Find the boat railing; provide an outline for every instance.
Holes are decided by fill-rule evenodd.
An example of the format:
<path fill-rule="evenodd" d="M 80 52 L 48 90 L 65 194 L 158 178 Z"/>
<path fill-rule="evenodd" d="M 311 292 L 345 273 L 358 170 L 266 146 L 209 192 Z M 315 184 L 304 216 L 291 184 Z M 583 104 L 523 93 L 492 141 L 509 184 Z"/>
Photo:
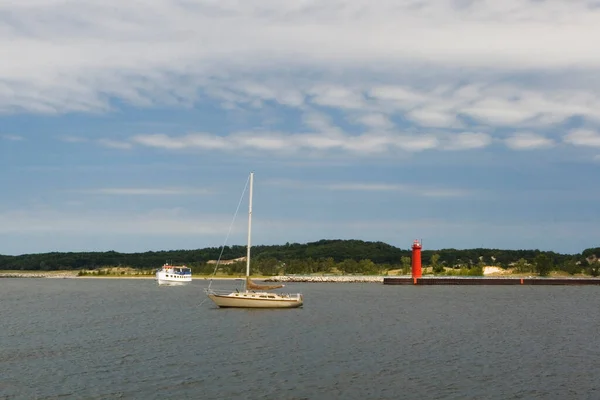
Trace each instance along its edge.
<path fill-rule="evenodd" d="M 214 289 L 210 288 L 204 288 L 204 292 L 207 294 L 226 295 L 228 295 L 236 291 L 234 290 L 236 289 L 232 290 Z"/>
<path fill-rule="evenodd" d="M 229 295 L 235 293 L 242 293 L 244 292 L 237 289 L 230 290 L 216 289 L 208 288 L 204 288 L 204 292 L 209 295 L 211 294 L 218 295 Z M 272 294 L 282 297 L 287 297 L 291 299 L 298 299 L 302 298 L 302 293 L 291 293 L 271 292 L 267 293 Z M 251 293 L 264 293 L 266 292 L 260 291 L 248 291 Z"/>

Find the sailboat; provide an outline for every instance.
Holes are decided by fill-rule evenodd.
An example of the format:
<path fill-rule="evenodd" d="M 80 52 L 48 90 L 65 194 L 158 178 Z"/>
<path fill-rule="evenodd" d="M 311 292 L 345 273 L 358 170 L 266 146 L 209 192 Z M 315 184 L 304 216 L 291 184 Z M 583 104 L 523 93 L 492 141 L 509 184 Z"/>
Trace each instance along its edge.
<path fill-rule="evenodd" d="M 252 209 L 253 185 L 254 173 L 250 172 L 250 177 L 248 227 L 248 234 L 246 264 L 246 278 L 244 282 L 244 287 L 242 290 L 228 291 L 219 291 L 212 289 L 210 285 L 205 291 L 208 297 L 219 307 L 223 308 L 227 307 L 244 308 L 296 308 L 303 305 L 303 296 L 299 293 L 292 294 L 269 292 L 267 291 L 280 288 L 284 285 L 261 285 L 252 281 L 250 277 L 251 243 Z"/>

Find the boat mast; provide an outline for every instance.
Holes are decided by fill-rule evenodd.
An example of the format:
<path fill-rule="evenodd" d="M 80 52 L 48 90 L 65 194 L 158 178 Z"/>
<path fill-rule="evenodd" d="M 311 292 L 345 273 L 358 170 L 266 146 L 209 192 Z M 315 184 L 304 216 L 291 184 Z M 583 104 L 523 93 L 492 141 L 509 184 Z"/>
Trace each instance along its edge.
<path fill-rule="evenodd" d="M 252 171 L 250 174 L 250 179 L 249 202 L 248 226 L 247 256 L 246 275 L 248 278 L 250 275 L 250 266 L 251 244 L 251 234 L 252 212 L 253 186 L 253 177 L 254 173 Z"/>

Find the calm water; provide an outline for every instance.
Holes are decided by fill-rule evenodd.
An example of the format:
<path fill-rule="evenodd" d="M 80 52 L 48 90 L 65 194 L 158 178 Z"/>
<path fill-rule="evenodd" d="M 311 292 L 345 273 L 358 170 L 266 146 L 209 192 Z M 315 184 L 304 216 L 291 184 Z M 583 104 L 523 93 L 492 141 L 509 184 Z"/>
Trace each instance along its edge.
<path fill-rule="evenodd" d="M 600 399 L 600 287 L 462 287 L 458 286 L 403 287 L 374 284 L 289 284 L 287 289 L 305 293 L 305 306 L 297 310 L 251 310 L 217 309 L 201 292 L 207 281 L 196 281 L 188 287 L 159 287 L 151 280 L 70 279 L 0 279 L 0 399 L 50 399 L 54 398 L 99 399 L 487 399 Z M 232 287 L 232 283 L 217 283 L 217 287 Z"/>

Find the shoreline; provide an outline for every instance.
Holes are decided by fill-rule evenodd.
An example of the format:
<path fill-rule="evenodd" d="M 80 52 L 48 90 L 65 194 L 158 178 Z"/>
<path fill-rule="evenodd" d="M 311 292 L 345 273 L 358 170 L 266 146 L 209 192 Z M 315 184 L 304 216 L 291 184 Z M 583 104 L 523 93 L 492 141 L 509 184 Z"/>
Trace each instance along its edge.
<path fill-rule="evenodd" d="M 78 272 L 68 271 L 50 271 L 46 272 L 28 271 L 0 271 L 0 279 L 5 278 L 17 279 L 21 278 L 54 279 L 140 279 L 145 280 L 150 279 L 154 280 L 156 279 L 155 275 L 142 275 L 126 274 L 120 275 L 116 274 L 98 275 L 78 275 Z M 217 276 L 215 277 L 203 275 L 193 275 L 191 279 L 196 280 L 242 280 L 246 278 L 243 276 L 236 276 L 232 277 L 226 276 Z M 266 279 L 266 277 L 254 277 L 254 279 Z"/>
<path fill-rule="evenodd" d="M 412 275 L 280 275 L 276 276 L 250 276 L 254 280 L 258 280 L 266 282 L 283 283 L 378 283 L 383 284 L 386 278 L 399 279 L 410 279 Z M 157 278 L 153 275 L 116 274 L 114 275 L 78 275 L 78 271 L 49 271 L 45 272 L 29 271 L 6 271 L 0 271 L 0 279 L 5 278 L 12 278 L 17 279 L 21 278 L 70 279 L 129 279 L 152 280 Z M 470 278 L 483 278 L 488 280 L 496 278 L 549 280 L 556 279 L 576 279 L 580 280 L 593 279 L 595 277 L 587 276 L 566 276 L 556 275 L 545 277 L 534 276 L 525 273 L 523 274 L 491 274 L 479 277 L 467 277 Z M 200 281 L 219 280 L 227 281 L 234 280 L 244 280 L 246 276 L 221 276 L 193 275 L 191 279 Z M 423 278 L 441 278 L 439 279 L 466 278 L 459 276 L 443 276 L 423 275 Z"/>
<path fill-rule="evenodd" d="M 267 282 L 296 283 L 383 283 L 384 276 L 377 275 L 367 276 L 339 275 L 298 275 L 294 276 L 252 276 L 251 279 Z M 24 279 L 28 278 L 61 279 L 126 279 L 155 280 L 155 275 L 78 275 L 78 272 L 64 271 L 34 272 L 12 271 L 0 271 L 0 279 L 5 278 Z M 244 280 L 246 276 L 238 276 L 234 277 L 224 276 L 219 276 L 215 277 L 211 276 L 199 275 L 201 276 L 192 276 L 192 280 Z"/>

